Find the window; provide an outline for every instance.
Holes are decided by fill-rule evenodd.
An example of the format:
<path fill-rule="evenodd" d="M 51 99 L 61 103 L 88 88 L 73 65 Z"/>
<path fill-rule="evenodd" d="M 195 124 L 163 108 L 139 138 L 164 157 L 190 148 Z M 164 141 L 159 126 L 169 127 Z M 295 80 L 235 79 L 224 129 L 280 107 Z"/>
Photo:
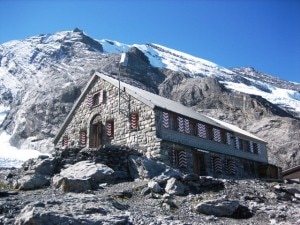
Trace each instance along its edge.
<path fill-rule="evenodd" d="M 221 142 L 221 133 L 220 129 L 216 128 L 213 128 L 213 140 L 217 142 Z"/>
<path fill-rule="evenodd" d="M 112 120 L 108 121 L 106 123 L 106 136 L 111 139 L 114 138 L 114 121 Z"/>
<path fill-rule="evenodd" d="M 196 136 L 198 135 L 197 123 L 196 122 L 192 120 L 191 122 L 190 120 L 190 134 Z"/>
<path fill-rule="evenodd" d="M 228 175 L 235 175 L 236 173 L 236 165 L 234 160 L 232 159 L 228 159 L 226 162 L 226 170 Z"/>
<path fill-rule="evenodd" d="M 206 127 L 206 133 L 207 139 L 212 140 L 214 139 L 214 135 L 213 128 L 212 126 L 207 124 Z"/>
<path fill-rule="evenodd" d="M 222 159 L 218 156 L 212 156 L 211 159 L 213 172 L 216 173 L 222 173 Z"/>
<path fill-rule="evenodd" d="M 173 149 L 173 165 L 178 167 L 181 168 L 187 168 L 187 156 L 185 151 L 183 150 Z"/>
<path fill-rule="evenodd" d="M 249 175 L 252 176 L 254 176 L 256 173 L 256 169 L 255 171 L 256 164 L 254 162 L 250 161 L 244 161 L 243 166 L 244 168 L 244 172 Z"/>
<path fill-rule="evenodd" d="M 190 134 L 191 132 L 191 128 L 189 119 L 185 118 L 184 121 L 184 129 L 186 134 Z"/>
<path fill-rule="evenodd" d="M 242 140 L 242 147 L 243 151 L 250 152 L 250 142 L 246 140 Z"/>
<path fill-rule="evenodd" d="M 178 122 L 178 131 L 182 133 L 184 133 L 185 129 L 184 122 L 184 118 L 178 116 L 177 118 Z"/>
<path fill-rule="evenodd" d="M 93 95 L 93 99 L 92 104 L 94 106 L 96 106 L 100 104 L 100 98 L 99 100 L 100 96 L 100 93 L 97 93 Z"/>
<path fill-rule="evenodd" d="M 206 138 L 207 137 L 206 132 L 206 128 L 205 124 L 199 123 L 197 125 L 198 131 L 197 132 L 199 137 L 204 138 Z"/>
<path fill-rule="evenodd" d="M 69 142 L 68 144 L 69 140 L 69 139 L 67 135 L 66 134 L 63 138 L 62 143 L 63 148 L 64 147 L 68 147 L 68 146 Z"/>
<path fill-rule="evenodd" d="M 226 132 L 226 142 L 228 145 L 232 145 L 230 144 L 235 142 L 233 141 L 235 140 L 234 135 L 228 132 Z"/>
<path fill-rule="evenodd" d="M 162 114 L 162 123 L 164 128 L 169 128 L 170 127 L 169 124 L 169 114 L 170 113 L 164 112 Z"/>
<path fill-rule="evenodd" d="M 227 142 L 227 132 L 225 130 L 221 129 L 220 131 L 221 143 L 225 144 L 229 144 Z"/>
<path fill-rule="evenodd" d="M 252 151 L 254 154 L 258 154 L 259 152 L 258 144 L 253 142 L 252 143 Z"/>
<path fill-rule="evenodd" d="M 80 133 L 80 145 L 85 146 L 86 146 L 87 142 L 87 131 L 85 130 L 81 130 Z"/>
<path fill-rule="evenodd" d="M 235 148 L 239 150 L 240 150 L 242 146 L 241 139 L 237 137 L 235 137 Z"/>
<path fill-rule="evenodd" d="M 133 130 L 138 130 L 139 121 L 139 117 L 138 113 L 131 113 L 130 116 L 130 129 Z"/>
<path fill-rule="evenodd" d="M 105 103 L 106 97 L 106 91 L 102 90 L 100 91 L 95 93 L 89 97 L 91 99 L 88 99 L 88 105 L 89 103 L 92 107 L 97 106 L 103 103 Z"/>
<path fill-rule="evenodd" d="M 170 116 L 170 129 L 175 130 L 177 131 L 178 129 L 178 120 L 177 115 L 173 114 L 168 115 Z"/>

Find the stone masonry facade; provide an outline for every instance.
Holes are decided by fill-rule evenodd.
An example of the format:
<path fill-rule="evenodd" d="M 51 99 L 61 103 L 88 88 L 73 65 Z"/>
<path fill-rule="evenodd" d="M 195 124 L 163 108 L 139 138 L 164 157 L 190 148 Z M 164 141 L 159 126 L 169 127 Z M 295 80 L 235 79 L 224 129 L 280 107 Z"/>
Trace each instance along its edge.
<path fill-rule="evenodd" d="M 125 145 L 131 148 L 135 148 L 141 150 L 148 158 L 159 158 L 160 148 L 160 141 L 156 136 L 155 112 L 149 107 L 121 90 L 120 105 L 120 111 L 119 113 L 118 88 L 106 81 L 99 78 L 74 113 L 73 117 L 56 146 L 58 148 L 65 148 L 92 147 L 90 142 L 92 129 L 91 127 L 93 120 L 97 119 L 101 126 L 101 145 Z M 101 91 L 104 91 L 105 96 L 102 102 L 94 106 L 89 105 L 88 96 L 93 96 Z M 138 124 L 136 129 L 130 129 L 130 117 L 132 113 L 137 113 L 138 117 Z M 109 138 L 106 132 L 106 127 L 108 122 L 113 122 L 114 126 L 113 131 L 113 136 Z M 80 135 L 82 131 L 86 131 L 86 142 L 82 143 Z M 68 137 L 67 143 L 64 143 L 64 138 Z"/>

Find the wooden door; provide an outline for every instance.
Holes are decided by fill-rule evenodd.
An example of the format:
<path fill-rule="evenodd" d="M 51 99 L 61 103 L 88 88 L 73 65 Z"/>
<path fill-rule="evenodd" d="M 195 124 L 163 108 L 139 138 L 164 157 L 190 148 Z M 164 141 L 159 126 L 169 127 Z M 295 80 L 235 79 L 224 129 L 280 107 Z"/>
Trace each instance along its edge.
<path fill-rule="evenodd" d="M 194 162 L 194 173 L 200 176 L 205 176 L 206 174 L 206 167 L 205 162 L 204 153 L 197 152 L 193 154 Z"/>
<path fill-rule="evenodd" d="M 101 146 L 102 142 L 102 126 L 101 122 L 96 122 L 98 123 L 91 124 L 91 126 L 90 133 L 91 131 L 90 138 L 90 147 L 93 148 L 97 148 Z"/>

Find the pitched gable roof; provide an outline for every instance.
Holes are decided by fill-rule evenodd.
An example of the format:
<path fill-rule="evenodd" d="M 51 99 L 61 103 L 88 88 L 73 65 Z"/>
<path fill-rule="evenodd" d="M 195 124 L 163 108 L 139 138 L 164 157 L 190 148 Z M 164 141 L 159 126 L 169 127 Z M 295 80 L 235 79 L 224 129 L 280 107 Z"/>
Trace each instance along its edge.
<path fill-rule="evenodd" d="M 120 88 L 130 95 L 152 108 L 159 108 L 168 111 L 172 112 L 209 124 L 213 126 L 218 127 L 249 138 L 256 140 L 260 142 L 266 143 L 265 141 L 248 132 L 241 129 L 233 125 L 220 120 L 209 117 L 199 113 L 192 109 L 172 100 L 163 97 L 153 93 L 149 92 L 123 82 L 120 82 Z M 98 77 L 110 83 L 116 87 L 119 87 L 119 82 L 118 80 L 99 72 L 95 72 L 93 76 L 89 82 L 81 95 L 78 100 L 75 104 L 67 117 L 65 121 L 54 140 L 55 145 L 57 143 L 64 130 L 67 126 L 71 119 L 76 109 L 83 100 L 90 88 L 93 83 Z"/>

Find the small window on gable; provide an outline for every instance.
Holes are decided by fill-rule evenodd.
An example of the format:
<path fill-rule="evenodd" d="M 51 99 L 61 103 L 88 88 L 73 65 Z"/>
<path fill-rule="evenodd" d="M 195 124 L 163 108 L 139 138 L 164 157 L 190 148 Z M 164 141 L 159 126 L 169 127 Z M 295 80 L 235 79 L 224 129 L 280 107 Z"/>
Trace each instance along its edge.
<path fill-rule="evenodd" d="M 63 135 L 62 146 L 64 147 L 68 147 L 69 143 L 69 139 L 67 135 L 65 135 L 64 137 Z"/>
<path fill-rule="evenodd" d="M 130 116 L 130 129 L 132 130 L 136 130 L 138 129 L 139 121 L 139 117 L 138 113 L 131 113 Z"/>
<path fill-rule="evenodd" d="M 86 146 L 87 142 L 87 131 L 85 130 L 81 130 L 80 133 L 80 145 L 85 146 Z"/>
<path fill-rule="evenodd" d="M 114 139 L 114 121 L 112 120 L 108 121 L 106 123 L 106 135 L 107 137 L 112 139 L 113 137 Z"/>
<path fill-rule="evenodd" d="M 102 90 L 98 92 L 94 94 L 93 93 L 92 100 L 92 105 L 93 107 L 101 104 L 105 103 L 106 97 L 106 91 L 104 90 Z"/>

